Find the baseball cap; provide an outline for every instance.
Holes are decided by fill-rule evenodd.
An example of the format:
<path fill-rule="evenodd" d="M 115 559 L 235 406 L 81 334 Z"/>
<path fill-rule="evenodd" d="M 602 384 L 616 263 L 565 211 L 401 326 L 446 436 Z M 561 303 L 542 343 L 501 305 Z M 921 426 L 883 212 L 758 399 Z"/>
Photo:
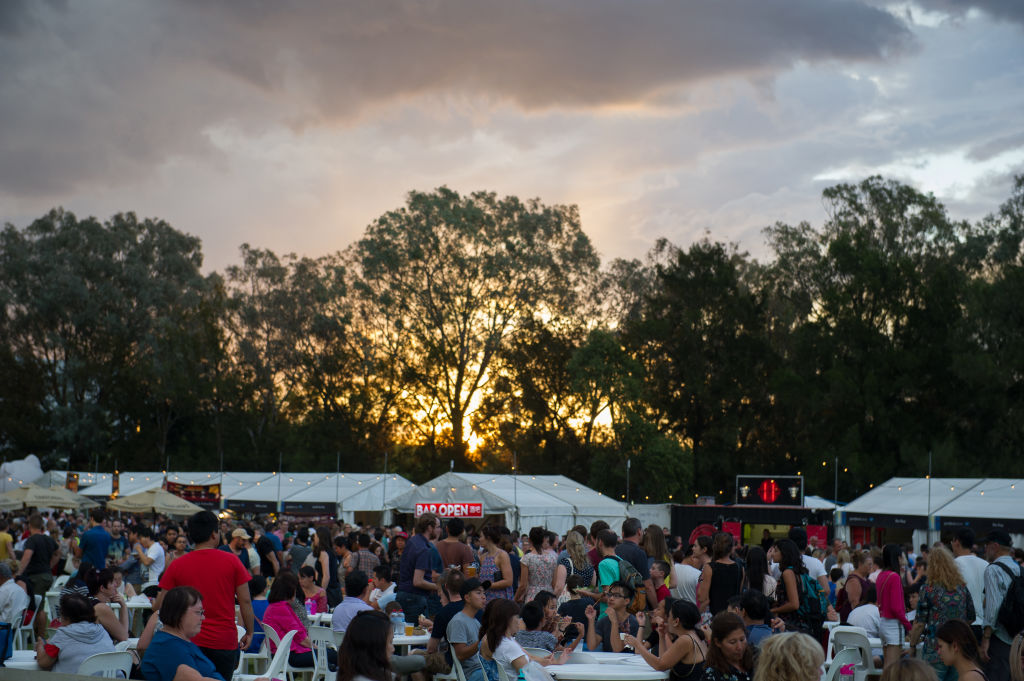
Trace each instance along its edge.
<path fill-rule="evenodd" d="M 400 537 L 406 539 L 408 539 L 408 534 L 404 531 L 399 531 L 394 533 L 395 538 Z"/>
<path fill-rule="evenodd" d="M 464 596 L 477 589 L 482 588 L 486 591 L 491 585 L 491 581 L 482 581 L 474 577 L 464 581 L 460 590 L 460 595 Z"/>
<path fill-rule="evenodd" d="M 239 537 L 243 538 L 247 540 L 251 539 L 251 537 L 244 528 L 238 528 L 233 530 L 231 534 L 231 538 Z"/>
<path fill-rule="evenodd" d="M 1013 547 L 1011 536 L 1007 532 L 1000 530 L 992 530 L 981 542 L 985 544 L 991 543 L 995 543 L 1005 547 Z"/>

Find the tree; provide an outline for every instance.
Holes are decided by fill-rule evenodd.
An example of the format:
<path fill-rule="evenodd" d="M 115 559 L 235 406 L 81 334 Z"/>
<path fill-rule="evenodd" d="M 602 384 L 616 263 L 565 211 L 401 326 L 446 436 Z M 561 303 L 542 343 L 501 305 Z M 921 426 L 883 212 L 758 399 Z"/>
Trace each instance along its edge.
<path fill-rule="evenodd" d="M 624 327 L 627 344 L 643 364 L 647 387 L 648 420 L 670 432 L 693 453 L 693 490 L 704 491 L 730 488 L 736 467 L 727 462 L 742 460 L 745 469 L 761 470 L 771 449 L 763 441 L 762 424 L 770 403 L 767 387 L 775 359 L 767 342 L 765 309 L 758 292 L 751 287 L 753 265 L 733 247 L 705 240 L 692 245 L 688 252 L 660 241 L 653 256 L 655 282 L 638 318 Z"/>
<path fill-rule="evenodd" d="M 570 309 L 578 296 L 578 285 L 595 271 L 599 261 L 580 226 L 576 207 L 542 205 L 538 200 L 523 202 L 513 197 L 498 200 L 494 193 L 477 192 L 464 197 L 443 187 L 432 193 L 410 192 L 406 207 L 386 213 L 369 226 L 365 236 L 352 248 L 351 261 L 358 265 L 357 291 L 383 320 L 376 326 L 388 328 L 388 337 L 400 338 L 403 351 L 399 360 L 412 405 L 408 421 L 420 428 L 419 439 L 436 449 L 450 444 L 459 459 L 467 453 L 467 421 L 488 384 L 495 377 L 503 348 L 528 317 Z"/>
<path fill-rule="evenodd" d="M 199 271 L 202 259 L 199 239 L 178 232 L 160 220 L 138 220 L 133 213 L 117 214 L 104 224 L 93 218 L 79 220 L 71 213 L 56 209 L 21 231 L 8 224 L 0 236 L 0 293 L 6 314 L 3 324 L 5 356 L 11 366 L 40 383 L 26 393 L 26 413 L 35 414 L 46 424 L 48 438 L 42 457 L 46 463 L 63 454 L 71 467 L 87 467 L 91 461 L 109 458 L 114 448 L 146 437 L 137 434 L 152 396 L 154 377 L 177 349 L 154 342 L 167 331 L 167 319 L 175 319 L 194 302 L 204 283 Z M 16 393 L 3 399 L 22 400 Z M 159 400 L 174 399 L 165 393 Z"/>

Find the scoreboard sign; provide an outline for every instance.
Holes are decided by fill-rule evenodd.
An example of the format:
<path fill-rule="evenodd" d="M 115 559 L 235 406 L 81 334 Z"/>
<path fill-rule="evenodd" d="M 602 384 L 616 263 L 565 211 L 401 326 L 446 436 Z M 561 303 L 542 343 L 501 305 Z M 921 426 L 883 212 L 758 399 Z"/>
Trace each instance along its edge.
<path fill-rule="evenodd" d="M 438 503 L 416 503 L 415 508 L 415 516 L 418 517 L 425 513 L 431 513 L 436 515 L 441 518 L 483 518 L 483 507 L 482 503 L 470 502 L 440 502 Z"/>
<path fill-rule="evenodd" d="M 785 506 L 803 506 L 803 476 L 792 476 L 738 475 L 736 479 L 736 503 L 746 505 Z"/>

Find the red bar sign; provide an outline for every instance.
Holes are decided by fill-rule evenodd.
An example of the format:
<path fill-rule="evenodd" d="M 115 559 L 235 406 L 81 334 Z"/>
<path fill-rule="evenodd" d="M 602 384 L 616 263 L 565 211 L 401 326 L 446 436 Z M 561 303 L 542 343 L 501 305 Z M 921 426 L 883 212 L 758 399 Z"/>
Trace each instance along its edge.
<path fill-rule="evenodd" d="M 445 503 L 416 503 L 415 508 L 415 516 L 418 517 L 425 513 L 432 513 L 442 518 L 483 518 L 483 507 L 481 503 L 447 502 Z"/>

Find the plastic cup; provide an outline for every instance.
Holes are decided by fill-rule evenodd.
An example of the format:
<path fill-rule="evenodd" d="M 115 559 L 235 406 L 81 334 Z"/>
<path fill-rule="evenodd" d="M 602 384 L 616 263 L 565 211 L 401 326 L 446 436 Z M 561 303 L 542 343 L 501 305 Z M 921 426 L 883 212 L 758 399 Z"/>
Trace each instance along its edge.
<path fill-rule="evenodd" d="M 414 634 L 414 625 L 407 623 L 406 623 L 404 628 L 404 632 L 406 636 L 413 636 Z"/>

